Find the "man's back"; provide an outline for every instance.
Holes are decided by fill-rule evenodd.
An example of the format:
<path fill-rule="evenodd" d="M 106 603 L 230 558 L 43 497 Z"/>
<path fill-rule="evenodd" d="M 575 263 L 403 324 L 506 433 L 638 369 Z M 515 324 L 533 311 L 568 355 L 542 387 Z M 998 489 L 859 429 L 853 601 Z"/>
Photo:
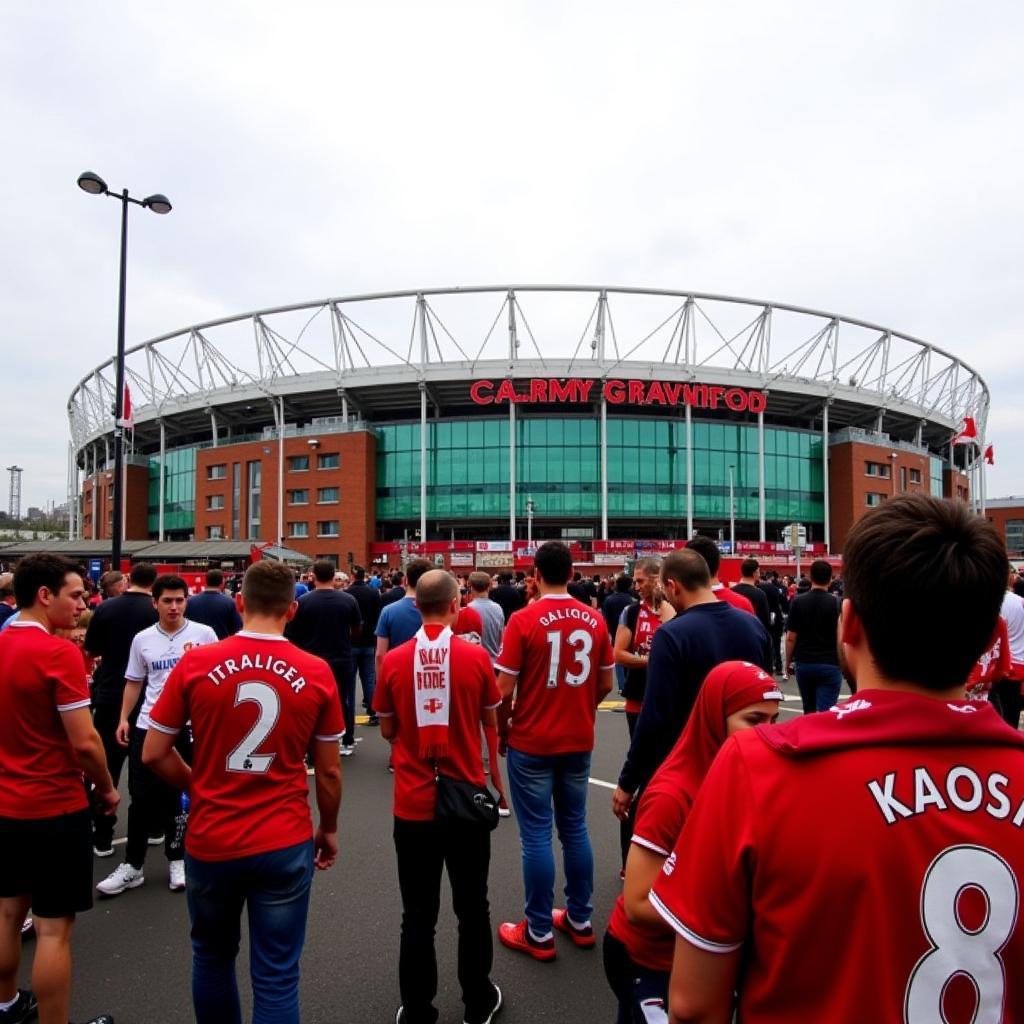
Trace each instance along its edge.
<path fill-rule="evenodd" d="M 190 717 L 194 741 L 190 817 L 186 843 L 190 855 L 206 860 L 231 859 L 282 848 L 312 837 L 304 756 L 313 740 L 340 740 L 343 726 L 336 684 L 327 664 L 280 637 L 242 632 L 224 641 L 188 651 L 172 673 L 150 717 L 152 727 L 165 731 Z"/>
<path fill-rule="evenodd" d="M 504 613 L 501 607 L 488 597 L 475 596 L 468 606 L 476 610 L 481 619 L 482 625 L 481 644 L 493 660 L 496 656 L 500 647 L 505 621 Z"/>
<path fill-rule="evenodd" d="M 375 632 L 376 637 L 387 639 L 390 648 L 397 647 L 413 637 L 422 624 L 422 618 L 413 597 L 403 597 L 401 601 L 394 602 L 382 609 Z"/>
<path fill-rule="evenodd" d="M 503 583 L 493 588 L 490 595 L 491 599 L 501 607 L 507 624 L 512 614 L 525 606 L 526 602 L 524 593 L 521 589 L 510 583 Z"/>
<path fill-rule="evenodd" d="M 300 599 L 295 616 L 286 628 L 286 637 L 300 648 L 329 662 L 345 662 L 351 658 L 351 640 L 353 627 L 358 627 L 361 621 L 359 607 L 354 598 L 341 591 L 317 588 Z"/>
<path fill-rule="evenodd" d="M 509 733 L 509 744 L 519 751 L 541 755 L 592 750 L 599 670 L 615 667 L 608 632 L 600 613 L 566 594 L 549 594 L 511 616 L 494 669 L 517 677 L 515 710 Z"/>
<path fill-rule="evenodd" d="M 353 646 L 364 647 L 371 647 L 375 646 L 374 632 L 381 612 L 381 598 L 378 590 L 368 583 L 361 581 L 356 581 L 348 588 L 347 593 L 358 603 L 362 620 L 362 625 L 358 636 L 353 639 Z"/>
<path fill-rule="evenodd" d="M 213 629 L 219 639 L 223 639 L 237 632 L 242 626 L 241 618 L 233 600 L 218 590 L 206 590 L 201 593 L 189 598 L 186 605 L 186 617 L 191 621 L 207 625 Z"/>
<path fill-rule="evenodd" d="M 614 642 L 615 635 L 622 612 L 635 601 L 631 592 L 615 591 L 605 598 L 600 610 L 604 618 L 611 638 Z"/>
<path fill-rule="evenodd" d="M 102 659 L 94 672 L 92 693 L 94 703 L 120 707 L 124 687 L 125 673 L 132 641 L 137 633 L 157 622 L 158 616 L 149 593 L 129 592 L 103 602 L 95 610 L 87 630 L 84 645 L 89 653 Z"/>
<path fill-rule="evenodd" d="M 771 630 L 771 618 L 768 597 L 755 585 L 741 581 L 732 587 L 732 593 L 742 595 L 750 602 L 755 614 L 767 630 Z"/>
<path fill-rule="evenodd" d="M 825 590 L 815 588 L 795 597 L 791 603 L 787 628 L 797 636 L 794 654 L 794 661 L 815 664 L 838 664 L 837 629 L 840 608 L 838 600 Z"/>
<path fill-rule="evenodd" d="M 746 953 L 740 1005 L 740 1019 L 756 1024 L 810 1020 L 841 1024 L 1024 1020 L 1024 921 L 1020 912 L 1020 882 L 1024 874 L 1024 736 L 1005 727 L 988 706 L 869 689 L 835 711 L 735 737 L 724 747 L 701 792 L 671 862 L 687 868 L 660 876 L 651 899 L 689 942 L 706 949 L 742 947 Z"/>

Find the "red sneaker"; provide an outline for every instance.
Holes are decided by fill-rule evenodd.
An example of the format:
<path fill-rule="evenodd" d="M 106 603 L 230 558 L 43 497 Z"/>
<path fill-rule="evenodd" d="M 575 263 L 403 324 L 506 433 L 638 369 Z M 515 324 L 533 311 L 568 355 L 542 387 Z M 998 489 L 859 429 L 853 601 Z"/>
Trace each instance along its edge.
<path fill-rule="evenodd" d="M 568 916 L 567 910 L 561 909 L 554 909 L 552 913 L 552 922 L 554 928 L 570 936 L 574 944 L 580 948 L 593 948 L 596 943 L 593 927 L 589 922 L 584 928 L 579 928 L 572 924 Z"/>
<path fill-rule="evenodd" d="M 508 948 L 521 951 L 539 961 L 551 961 L 555 959 L 556 954 L 553 937 L 541 941 L 535 940 L 530 934 L 525 918 L 517 924 L 507 922 L 500 925 L 498 931 L 499 941 Z"/>

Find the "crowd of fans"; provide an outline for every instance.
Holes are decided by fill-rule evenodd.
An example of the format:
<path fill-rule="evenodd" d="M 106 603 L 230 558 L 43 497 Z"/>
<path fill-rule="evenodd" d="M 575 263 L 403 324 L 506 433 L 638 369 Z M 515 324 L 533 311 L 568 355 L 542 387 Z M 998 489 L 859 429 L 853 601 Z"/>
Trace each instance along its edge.
<path fill-rule="evenodd" d="M 148 847 L 163 843 L 170 891 L 187 891 L 193 952 L 193 1003 L 199 1024 L 241 1021 L 235 970 L 242 907 L 249 906 L 255 1022 L 298 1022 L 298 981 L 312 873 L 336 862 L 342 758 L 356 754 L 357 727 L 375 727 L 391 746 L 395 853 L 402 903 L 397 1024 L 433 1024 L 438 983 L 434 939 L 445 872 L 459 924 L 458 973 L 467 1024 L 490 1024 L 506 999 L 493 977 L 493 940 L 538 962 L 558 958 L 557 937 L 580 949 L 594 948 L 594 857 L 586 814 L 597 709 L 609 698 L 624 715 L 624 757 L 609 808 L 620 824 L 622 888 L 603 935 L 604 971 L 618 1006 L 617 1023 L 834 1021 L 1024 1021 L 1024 927 L 1018 921 L 1024 873 L 1024 737 L 1019 728 L 1024 660 L 1024 587 L 990 525 L 953 503 L 905 495 L 866 516 L 849 534 L 841 581 L 824 559 L 794 580 L 744 560 L 738 584 L 721 583 L 718 545 L 702 537 L 662 559 L 641 558 L 628 574 L 583 578 L 561 541 L 540 544 L 531 573 L 453 574 L 417 558 L 393 573 L 319 561 L 299 578 L 281 563 L 256 562 L 238 586 L 212 568 L 201 593 L 144 563 L 102 576 L 94 593 L 81 569 L 58 555 L 30 555 L 0 579 L 0 1020 L 67 1024 L 72 923 L 92 902 L 92 857 L 111 857 L 125 763 L 129 798 L 124 861 L 94 887 L 108 899 L 144 883 Z M 492 926 L 487 893 L 492 828 L 514 811 L 522 853 L 524 917 Z M 21 935 L 36 931 L 32 991 L 17 989 Z M 803 714 L 778 726 L 784 683 L 794 675 Z M 555 834 L 565 872 L 564 906 L 555 906 Z"/>

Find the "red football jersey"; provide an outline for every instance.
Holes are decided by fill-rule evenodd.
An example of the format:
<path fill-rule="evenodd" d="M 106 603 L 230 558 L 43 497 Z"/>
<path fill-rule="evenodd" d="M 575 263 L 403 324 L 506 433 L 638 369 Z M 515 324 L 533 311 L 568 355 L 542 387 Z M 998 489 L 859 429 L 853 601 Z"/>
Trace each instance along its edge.
<path fill-rule="evenodd" d="M 21 819 L 38 819 L 76 812 L 88 806 L 82 772 L 75 761 L 60 713 L 89 707 L 90 699 L 81 653 L 71 641 L 54 636 L 36 622 L 18 619 L 0 634 L 0 816 Z"/>
<path fill-rule="evenodd" d="M 465 606 L 460 609 L 456 622 L 452 628 L 454 634 L 461 636 L 468 642 L 479 644 L 483 629 L 482 621 L 478 610 Z"/>
<path fill-rule="evenodd" d="M 282 637 L 242 631 L 216 644 L 205 645 L 186 652 L 172 672 L 150 716 L 151 728 L 175 734 L 190 720 L 194 737 L 190 813 L 185 848 L 197 859 L 213 861 L 232 859 L 279 849 L 313 838 L 304 756 L 314 740 L 337 741 L 345 729 L 334 674 L 323 660 L 303 651 Z"/>
<path fill-rule="evenodd" d="M 494 669 L 517 677 L 514 708 L 509 733 L 509 745 L 525 753 L 540 755 L 589 751 L 593 748 L 598 670 L 614 668 L 613 652 L 606 625 L 600 613 L 567 594 L 546 595 L 514 613 L 508 621 Z"/>
<path fill-rule="evenodd" d="M 416 640 L 412 639 L 388 652 L 384 659 L 374 694 L 374 709 L 380 717 L 397 716 L 397 734 L 392 746 L 392 764 L 394 771 L 393 813 L 397 817 L 409 820 L 430 820 L 434 818 L 436 799 L 435 774 L 432 762 L 419 756 L 419 735 L 416 712 L 413 668 Z M 490 659 L 484 648 L 453 636 L 451 642 L 451 662 L 450 675 L 451 703 L 448 726 L 448 756 L 437 761 L 441 774 L 483 787 L 485 783 L 481 746 L 481 710 L 498 707 L 501 701 Z M 443 627 L 430 624 L 424 628 L 431 639 L 436 639 Z"/>
<path fill-rule="evenodd" d="M 743 951 L 738 1016 L 747 1024 L 825 1021 L 831 1024 L 918 1024 L 1024 1021 L 1024 926 L 1019 888 L 1024 877 L 1024 735 L 1006 727 L 989 705 L 881 691 L 863 691 L 844 705 L 776 727 L 742 732 L 726 742 L 699 793 L 677 845 L 653 889 L 650 900 L 684 939 L 708 952 Z"/>
<path fill-rule="evenodd" d="M 986 700 L 993 683 L 1009 676 L 1012 668 L 1006 620 L 999 616 L 995 637 L 991 646 L 982 654 L 967 680 L 967 693 L 971 699 Z"/>
<path fill-rule="evenodd" d="M 631 841 L 667 858 L 673 849 L 682 829 L 688 803 L 683 788 L 686 777 L 682 762 L 670 757 L 660 767 L 643 793 L 638 807 Z M 658 927 L 630 922 L 626 915 L 623 897 L 619 895 L 609 921 L 609 931 L 626 946 L 630 958 L 637 964 L 658 971 L 671 972 L 675 937 L 669 926 Z"/>

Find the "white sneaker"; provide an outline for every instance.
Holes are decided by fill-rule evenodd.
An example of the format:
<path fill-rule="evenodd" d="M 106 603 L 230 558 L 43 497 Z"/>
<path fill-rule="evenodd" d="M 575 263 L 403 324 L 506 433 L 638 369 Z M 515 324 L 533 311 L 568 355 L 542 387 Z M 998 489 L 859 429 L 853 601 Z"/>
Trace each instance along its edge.
<path fill-rule="evenodd" d="M 355 751 L 355 747 L 354 744 L 342 744 L 339 749 L 339 754 L 343 757 L 348 757 L 353 755 Z"/>
<path fill-rule="evenodd" d="M 113 896 L 121 893 L 128 889 L 140 886 L 144 883 L 144 874 L 142 869 L 137 869 L 126 862 L 120 865 L 106 878 L 97 884 L 96 888 L 102 895 Z"/>
<path fill-rule="evenodd" d="M 185 864 L 184 860 L 173 860 L 169 862 L 169 890 L 176 892 L 185 890 L 186 886 Z"/>

